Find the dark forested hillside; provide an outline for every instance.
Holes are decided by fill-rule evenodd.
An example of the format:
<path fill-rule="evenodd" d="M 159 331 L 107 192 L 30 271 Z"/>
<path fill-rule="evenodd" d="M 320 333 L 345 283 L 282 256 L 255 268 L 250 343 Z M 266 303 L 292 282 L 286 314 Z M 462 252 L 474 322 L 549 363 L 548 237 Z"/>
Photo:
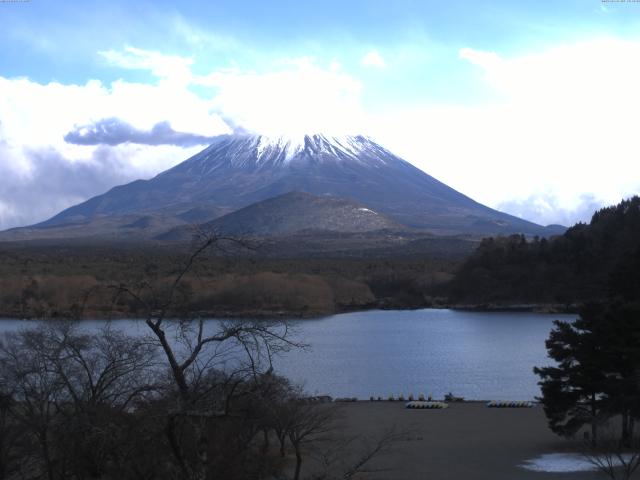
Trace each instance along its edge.
<path fill-rule="evenodd" d="M 524 303 L 557 303 L 566 304 L 611 297 L 621 297 L 624 301 L 640 297 L 640 197 L 636 196 L 617 205 L 601 209 L 594 214 L 589 224 L 580 223 L 567 230 L 564 235 L 545 239 L 535 238 L 529 241 L 519 235 L 484 239 L 474 254 L 462 265 L 449 287 L 452 300 L 461 303 L 503 304 Z"/>
<path fill-rule="evenodd" d="M 327 257 L 315 256 L 269 257 L 259 254 L 265 250 L 260 245 L 256 250 L 216 252 L 202 256 L 183 280 L 181 292 L 190 311 L 213 316 L 270 317 L 283 316 L 313 316 L 357 309 L 380 308 L 416 308 L 437 304 L 440 300 L 436 294 L 438 286 L 449 280 L 460 259 L 471 251 L 475 242 L 459 240 L 471 246 L 437 250 L 424 245 L 409 246 L 395 249 L 396 255 L 361 257 Z M 188 248 L 147 248 L 103 246 L 96 245 L 59 247 L 10 245 L 0 249 L 0 317 L 23 318 L 136 316 L 141 314 L 127 303 L 114 305 L 109 288 L 125 283 L 148 284 L 159 290 L 166 288 L 176 269 L 183 265 L 189 254 Z M 398 256 L 399 250 L 424 253 L 403 257 Z M 455 244 L 455 239 L 435 239 L 440 243 Z M 296 250 L 292 240 L 281 247 Z"/>

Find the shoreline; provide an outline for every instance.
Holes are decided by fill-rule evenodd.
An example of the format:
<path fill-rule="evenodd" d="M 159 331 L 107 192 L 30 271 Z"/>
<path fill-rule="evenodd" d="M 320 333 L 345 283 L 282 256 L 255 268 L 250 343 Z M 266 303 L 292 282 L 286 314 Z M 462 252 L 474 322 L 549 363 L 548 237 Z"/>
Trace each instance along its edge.
<path fill-rule="evenodd" d="M 341 314 L 373 311 L 377 310 L 384 311 L 413 311 L 429 309 L 440 310 L 454 310 L 473 312 L 504 312 L 554 314 L 577 314 L 579 309 L 578 304 L 550 304 L 546 303 L 536 304 L 493 304 L 489 303 L 475 304 L 428 304 L 417 306 L 404 306 L 400 305 L 378 304 L 365 307 L 339 308 L 329 311 L 308 312 L 277 310 L 272 311 L 258 310 L 218 310 L 197 312 L 190 315 L 193 319 L 202 318 L 208 319 L 213 318 L 225 320 L 247 319 L 258 320 L 295 320 L 316 319 Z M 145 320 L 146 316 L 132 314 L 120 312 L 109 315 L 104 315 L 97 313 L 79 316 L 61 314 L 38 317 L 23 317 L 15 312 L 0 312 L 0 321 L 8 319 L 33 320 L 108 320 L 131 319 Z M 166 319 L 184 319 L 184 316 L 176 315 L 168 315 Z"/>
<path fill-rule="evenodd" d="M 541 304 L 452 304 L 449 308 L 453 310 L 488 312 L 518 312 L 570 314 L 577 314 L 579 310 L 579 305 L 575 303 L 569 304 L 549 304 L 543 303 Z"/>

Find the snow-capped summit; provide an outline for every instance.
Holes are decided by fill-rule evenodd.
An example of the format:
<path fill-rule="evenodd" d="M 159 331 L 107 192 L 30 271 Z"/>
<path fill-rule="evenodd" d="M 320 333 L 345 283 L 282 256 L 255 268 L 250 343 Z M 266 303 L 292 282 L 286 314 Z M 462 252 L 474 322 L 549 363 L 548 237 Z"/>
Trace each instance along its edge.
<path fill-rule="evenodd" d="M 332 136 L 318 133 L 316 134 L 294 136 L 269 136 L 261 135 L 256 137 L 258 154 L 259 161 L 266 156 L 272 150 L 285 150 L 285 161 L 290 160 L 302 152 L 315 153 L 325 153 L 334 154 L 338 156 L 346 156 L 351 158 L 357 160 L 359 155 L 372 143 L 368 137 L 347 135 L 339 136 Z"/>
<path fill-rule="evenodd" d="M 332 136 L 320 133 L 294 136 L 274 136 L 245 134 L 223 135 L 218 137 L 208 148 L 188 161 L 188 166 L 194 172 L 205 174 L 221 166 L 220 159 L 226 164 L 238 168 L 247 168 L 282 167 L 294 162 L 349 161 L 362 162 L 365 157 L 368 163 L 384 163 L 384 158 L 391 154 L 369 138 L 361 135 L 352 135 Z"/>
<path fill-rule="evenodd" d="M 336 136 L 317 133 L 290 137 L 243 134 L 218 136 L 211 145 L 187 160 L 149 180 L 140 180 L 114 188 L 110 191 L 64 211 L 41 225 L 48 226 L 89 221 L 93 219 L 121 215 L 164 215 L 190 222 L 207 222 L 218 216 L 294 191 L 320 196 L 346 199 L 379 213 L 404 226 L 425 229 L 434 233 L 476 233 L 489 234 L 518 232 L 541 235 L 548 234 L 543 227 L 489 208 L 456 191 L 396 156 L 364 135 Z"/>

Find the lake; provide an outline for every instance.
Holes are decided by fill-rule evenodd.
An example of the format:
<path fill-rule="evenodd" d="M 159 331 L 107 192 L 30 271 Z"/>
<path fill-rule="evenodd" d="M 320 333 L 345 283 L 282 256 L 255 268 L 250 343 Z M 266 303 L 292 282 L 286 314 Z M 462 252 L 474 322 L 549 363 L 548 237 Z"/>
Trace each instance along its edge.
<path fill-rule="evenodd" d="M 474 312 L 439 309 L 358 312 L 294 321 L 297 339 L 309 345 L 308 349 L 291 351 L 275 361 L 276 371 L 300 383 L 312 394 L 326 394 L 336 397 L 357 397 L 365 400 L 372 396 L 423 394 L 441 398 L 448 392 L 470 399 L 533 400 L 540 392 L 531 368 L 550 364 L 544 345 L 554 319 L 573 320 L 575 315 L 502 312 Z M 146 332 L 146 326 L 139 320 L 118 320 L 113 323 L 132 333 Z M 3 318 L 0 322 L 0 332 L 12 331 L 35 323 Z M 83 322 L 84 327 L 98 329 L 104 321 L 89 320 Z"/>

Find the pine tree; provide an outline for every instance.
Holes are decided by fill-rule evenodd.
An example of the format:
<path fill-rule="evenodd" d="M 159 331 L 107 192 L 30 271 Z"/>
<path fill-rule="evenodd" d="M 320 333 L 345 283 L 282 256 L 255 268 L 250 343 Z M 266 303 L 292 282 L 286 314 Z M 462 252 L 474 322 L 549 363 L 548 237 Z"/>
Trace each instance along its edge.
<path fill-rule="evenodd" d="M 597 425 L 618 414 L 622 419 L 622 441 L 626 443 L 633 436 L 634 419 L 640 418 L 640 309 L 637 305 L 601 304 L 591 303 L 581 309 L 580 318 L 571 323 L 557 321 L 546 343 L 549 357 L 558 362 L 556 366 L 534 368 L 534 372 L 540 376 L 541 399 L 551 430 L 563 436 L 572 436 L 587 424 L 591 426 L 591 441 L 595 444 L 597 440 Z"/>
<path fill-rule="evenodd" d="M 605 411 L 607 379 L 603 365 L 606 361 L 600 340 L 599 331 L 600 326 L 591 311 L 600 307 L 591 305 L 584 308 L 580 318 L 571 323 L 555 320 L 555 327 L 546 343 L 549 357 L 557 362 L 557 366 L 535 367 L 534 372 L 542 378 L 539 383 L 542 393 L 541 400 L 551 431 L 563 436 L 572 436 L 587 424 L 591 426 L 591 439 L 594 443 L 597 438 L 597 426 L 602 419 Z"/>
<path fill-rule="evenodd" d="M 607 408 L 611 415 L 620 415 L 622 422 L 622 443 L 628 446 L 633 435 L 635 418 L 640 418 L 640 305 L 634 304 L 615 304 L 609 306 L 603 315 L 602 320 L 607 327 L 602 339 L 606 356 L 610 359 L 607 380 Z"/>

